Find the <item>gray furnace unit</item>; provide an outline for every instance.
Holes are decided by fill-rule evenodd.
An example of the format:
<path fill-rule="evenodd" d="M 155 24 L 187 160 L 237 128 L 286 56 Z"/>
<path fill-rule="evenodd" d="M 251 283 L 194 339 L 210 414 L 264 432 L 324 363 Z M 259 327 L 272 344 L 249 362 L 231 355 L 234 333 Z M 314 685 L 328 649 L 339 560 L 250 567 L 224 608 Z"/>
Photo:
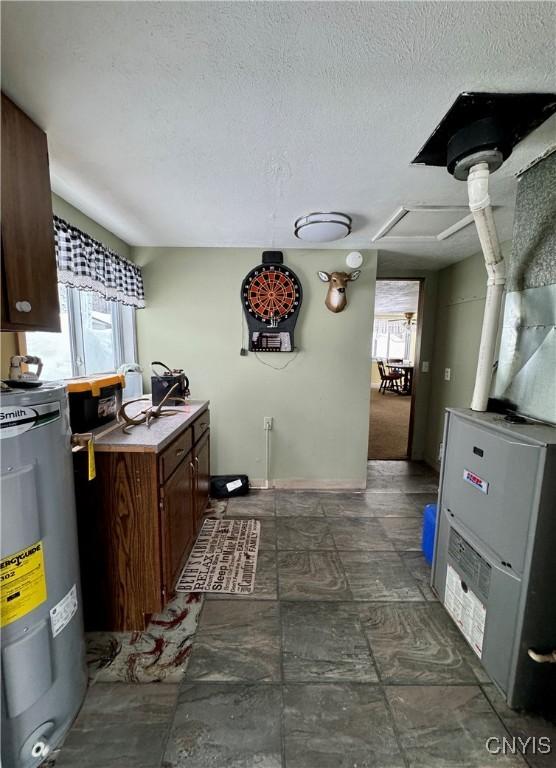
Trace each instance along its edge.
<path fill-rule="evenodd" d="M 556 644 L 556 428 L 538 423 L 513 424 L 498 414 L 448 409 L 446 416 L 432 585 L 447 610 L 512 708 L 550 711 L 556 704 L 556 664 L 540 662 L 543 656 L 548 659 Z"/>
<path fill-rule="evenodd" d="M 1 764 L 7 768 L 31 768 L 40 764 L 66 733 L 78 711 L 86 689 L 85 655 L 80 592 L 73 475 L 67 396 L 63 385 L 47 384 L 36 390 L 12 389 L 0 393 L 1 509 L 1 642 L 2 684 L 1 688 L 2 732 Z"/>

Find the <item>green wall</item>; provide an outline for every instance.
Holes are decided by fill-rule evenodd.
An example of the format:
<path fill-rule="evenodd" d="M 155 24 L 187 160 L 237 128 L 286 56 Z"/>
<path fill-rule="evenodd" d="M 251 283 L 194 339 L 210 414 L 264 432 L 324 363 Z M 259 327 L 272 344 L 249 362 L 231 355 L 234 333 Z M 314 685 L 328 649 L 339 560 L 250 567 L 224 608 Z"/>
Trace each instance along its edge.
<path fill-rule="evenodd" d="M 438 454 L 443 432 L 444 412 L 446 407 L 469 407 L 473 393 L 486 293 L 486 273 L 482 251 L 441 271 L 438 274 L 438 293 L 433 356 L 431 372 L 431 386 L 425 445 L 425 460 L 433 466 L 438 466 Z M 501 246 L 506 259 L 511 246 L 509 242 Z M 451 368 L 450 382 L 444 379 L 445 368 Z"/>
<path fill-rule="evenodd" d="M 362 277 L 348 287 L 348 308 L 334 316 L 324 306 L 326 287 L 317 277 L 317 270 L 345 270 L 345 250 L 294 250 L 284 252 L 285 263 L 292 267 L 302 282 L 304 297 L 294 339 L 300 354 L 269 354 L 241 356 L 242 330 L 241 281 L 249 270 L 261 261 L 260 249 L 133 248 L 133 258 L 143 269 L 147 307 L 137 312 L 139 359 L 147 374 L 150 361 L 161 360 L 173 367 L 183 367 L 190 379 L 192 398 L 211 400 L 211 454 L 213 474 L 246 472 L 254 482 L 263 480 L 265 473 L 265 447 L 264 416 L 273 416 L 270 478 L 277 485 L 308 487 L 365 487 L 369 412 L 369 351 L 372 326 L 376 264 L 376 252 L 365 251 Z"/>
<path fill-rule="evenodd" d="M 53 212 L 61 218 L 110 248 L 120 255 L 131 259 L 131 247 L 121 239 L 57 195 L 53 193 L 52 198 Z"/>

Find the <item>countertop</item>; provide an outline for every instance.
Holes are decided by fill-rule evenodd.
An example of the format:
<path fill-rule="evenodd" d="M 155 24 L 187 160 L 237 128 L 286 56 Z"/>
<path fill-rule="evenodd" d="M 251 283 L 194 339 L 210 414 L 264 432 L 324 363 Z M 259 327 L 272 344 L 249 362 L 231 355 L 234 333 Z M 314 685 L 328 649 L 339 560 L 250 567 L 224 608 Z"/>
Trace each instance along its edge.
<path fill-rule="evenodd" d="M 136 452 L 159 453 L 174 440 L 176 436 L 193 422 L 201 414 L 209 408 L 209 401 L 190 400 L 188 405 L 162 408 L 162 412 L 169 411 L 179 411 L 175 414 L 152 420 L 149 427 L 144 424 L 130 428 L 128 434 L 123 432 L 120 424 L 116 422 L 105 424 L 93 431 L 95 452 Z M 130 404 L 126 411 L 129 416 L 133 416 L 151 405 L 151 399 L 147 397 L 142 401 Z"/>

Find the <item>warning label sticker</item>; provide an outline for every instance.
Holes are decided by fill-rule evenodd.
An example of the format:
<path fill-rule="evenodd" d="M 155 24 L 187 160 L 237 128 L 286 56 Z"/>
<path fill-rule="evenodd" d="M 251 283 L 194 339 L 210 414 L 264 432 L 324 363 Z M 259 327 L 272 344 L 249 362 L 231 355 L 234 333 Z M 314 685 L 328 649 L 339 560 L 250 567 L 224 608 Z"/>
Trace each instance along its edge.
<path fill-rule="evenodd" d="M 453 567 L 448 564 L 446 582 L 444 603 L 446 608 L 459 627 L 477 655 L 481 659 L 486 617 L 486 608 L 476 595 L 467 587 Z"/>
<path fill-rule="evenodd" d="M 46 600 L 47 596 L 42 540 L 20 551 L 3 558 L 0 562 L 0 626 L 5 626 L 19 619 L 29 613 Z"/>
<path fill-rule="evenodd" d="M 76 584 L 70 590 L 50 611 L 52 635 L 55 637 L 65 628 L 75 614 L 78 606 Z"/>

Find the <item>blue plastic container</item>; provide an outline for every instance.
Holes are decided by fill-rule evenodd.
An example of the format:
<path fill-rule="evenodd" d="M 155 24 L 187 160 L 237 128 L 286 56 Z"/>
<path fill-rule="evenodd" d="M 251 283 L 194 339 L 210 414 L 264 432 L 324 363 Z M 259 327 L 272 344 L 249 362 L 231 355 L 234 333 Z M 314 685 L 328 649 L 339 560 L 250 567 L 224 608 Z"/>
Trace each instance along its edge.
<path fill-rule="evenodd" d="M 437 504 L 431 503 L 424 506 L 422 537 L 422 550 L 425 558 L 429 565 L 432 565 L 434 549 L 435 534 L 437 518 Z"/>

